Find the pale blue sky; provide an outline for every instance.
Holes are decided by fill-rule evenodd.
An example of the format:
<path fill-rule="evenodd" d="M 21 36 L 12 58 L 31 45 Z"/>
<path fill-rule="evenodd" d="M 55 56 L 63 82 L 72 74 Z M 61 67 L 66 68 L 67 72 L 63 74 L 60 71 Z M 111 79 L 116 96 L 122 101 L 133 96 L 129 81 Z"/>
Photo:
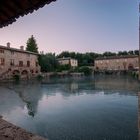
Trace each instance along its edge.
<path fill-rule="evenodd" d="M 89 51 L 95 52 L 114 51 L 131 50 L 138 49 L 138 4 L 137 0 L 57 0 L 57 1 L 40 9 L 32 14 L 19 18 L 16 22 L 9 26 L 4 28 L 0 29 L 0 44 L 4 46 L 7 42 L 11 42 L 11 46 L 17 48 L 22 45 L 26 46 L 26 42 L 29 37 L 33 34 L 37 40 L 38 46 L 40 51 L 49 52 L 54 52 L 59 53 L 62 51 L 90 52 Z"/>

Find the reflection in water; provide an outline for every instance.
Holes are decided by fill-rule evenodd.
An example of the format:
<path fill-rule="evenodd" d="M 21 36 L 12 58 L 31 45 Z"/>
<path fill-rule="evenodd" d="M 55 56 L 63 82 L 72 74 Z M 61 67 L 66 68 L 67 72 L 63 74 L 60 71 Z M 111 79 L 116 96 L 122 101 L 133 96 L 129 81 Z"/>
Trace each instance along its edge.
<path fill-rule="evenodd" d="M 111 139 L 112 140 L 138 140 L 137 131 L 137 94 L 140 88 L 139 84 L 136 80 L 126 77 L 103 77 L 88 78 L 70 79 L 67 78 L 63 79 L 52 79 L 46 84 L 41 84 L 37 83 L 31 84 L 23 84 L 15 85 L 13 84 L 0 86 L 0 114 L 4 116 L 4 118 L 11 122 L 16 124 L 30 131 L 38 134 L 48 138 L 52 140 L 76 140 L 78 139 L 83 140 L 87 139 L 90 140 L 94 139 L 95 140 Z"/>
<path fill-rule="evenodd" d="M 42 97 L 41 90 L 41 85 L 39 84 L 31 84 L 31 85 L 27 83 L 27 84 L 20 85 L 18 84 L 19 85 L 14 85 L 6 86 L 6 88 L 2 87 L 0 89 L 2 92 L 0 92 L 3 95 L 0 95 L 1 97 L 1 99 L 3 99 L 5 103 L 7 102 L 7 98 L 11 98 L 10 99 L 14 97 L 14 102 L 13 99 L 10 103 L 11 108 L 12 106 L 12 104 L 16 106 L 17 106 L 17 102 L 16 101 L 20 100 L 17 98 L 20 98 L 23 102 L 20 103 L 25 103 L 26 107 L 28 111 L 28 115 L 32 116 L 33 118 L 37 112 L 38 102 L 41 98 Z M 22 108 L 24 108 L 24 105 L 22 105 Z M 5 98 L 3 97 L 2 97 L 4 94 Z M 12 109 L 8 107 L 10 110 Z M 12 97 L 10 97 L 11 95 Z M 15 93 L 17 94 L 14 94 Z"/>
<path fill-rule="evenodd" d="M 138 92 L 138 140 L 140 140 L 140 92 Z"/>
<path fill-rule="evenodd" d="M 13 88 L 22 100 L 22 101 L 26 103 L 26 106 L 28 110 L 28 115 L 32 116 L 33 118 L 37 112 L 38 102 L 40 100 L 42 96 L 41 91 L 41 86 L 40 84 L 36 84 L 31 86 L 33 87 L 31 89 L 30 85 L 24 85 L 24 87 L 22 86 L 17 86 L 13 87 Z"/>

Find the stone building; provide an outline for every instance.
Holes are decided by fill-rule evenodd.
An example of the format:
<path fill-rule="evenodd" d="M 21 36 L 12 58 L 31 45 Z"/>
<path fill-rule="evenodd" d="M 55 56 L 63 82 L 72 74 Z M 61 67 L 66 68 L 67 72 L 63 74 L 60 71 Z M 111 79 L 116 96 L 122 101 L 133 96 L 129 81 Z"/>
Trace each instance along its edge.
<path fill-rule="evenodd" d="M 10 43 L 7 43 L 7 46 L 0 46 L 0 79 L 9 79 L 13 77 L 13 75 L 20 75 L 21 78 L 29 78 L 35 76 L 40 73 L 40 67 L 38 63 L 38 54 L 33 52 L 25 51 L 23 46 L 20 47 L 20 49 L 12 48 L 10 47 Z"/>
<path fill-rule="evenodd" d="M 78 61 L 77 60 L 70 57 L 65 58 L 64 56 L 63 58 L 61 58 L 57 59 L 60 65 L 70 65 L 72 67 L 77 67 L 78 65 Z"/>
<path fill-rule="evenodd" d="M 119 71 L 128 70 L 138 70 L 139 65 L 138 60 L 138 56 L 136 55 L 128 55 L 126 56 L 114 56 L 110 57 L 98 58 L 95 60 L 95 69 L 98 70 L 121 70 Z"/>

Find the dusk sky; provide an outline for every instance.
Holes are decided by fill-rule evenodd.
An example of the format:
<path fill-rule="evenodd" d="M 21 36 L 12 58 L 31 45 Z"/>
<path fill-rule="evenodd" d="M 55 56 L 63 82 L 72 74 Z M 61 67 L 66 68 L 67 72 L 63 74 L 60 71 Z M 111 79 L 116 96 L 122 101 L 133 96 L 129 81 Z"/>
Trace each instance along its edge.
<path fill-rule="evenodd" d="M 26 43 L 28 38 L 32 35 L 36 38 L 39 49 L 39 51 L 59 53 L 63 51 L 88 52 L 100 52 L 109 51 L 116 52 L 114 51 L 133 50 L 138 49 L 138 0 L 58 0 L 50 4 L 29 15 L 19 18 L 16 22 L 9 26 L 4 28 L 0 28 L 0 45 L 4 45 L 8 42 L 10 42 L 12 47 L 18 48 L 22 45 L 26 47 Z"/>

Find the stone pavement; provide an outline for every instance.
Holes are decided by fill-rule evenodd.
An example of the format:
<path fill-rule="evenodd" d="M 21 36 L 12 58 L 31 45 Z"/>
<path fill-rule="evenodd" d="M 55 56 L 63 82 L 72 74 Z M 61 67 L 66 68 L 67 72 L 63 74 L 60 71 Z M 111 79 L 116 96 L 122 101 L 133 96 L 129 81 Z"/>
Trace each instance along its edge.
<path fill-rule="evenodd" d="M 47 140 L 43 138 L 34 134 L 30 133 L 25 130 L 10 123 L 2 119 L 2 117 L 0 117 L 0 140 Z"/>

